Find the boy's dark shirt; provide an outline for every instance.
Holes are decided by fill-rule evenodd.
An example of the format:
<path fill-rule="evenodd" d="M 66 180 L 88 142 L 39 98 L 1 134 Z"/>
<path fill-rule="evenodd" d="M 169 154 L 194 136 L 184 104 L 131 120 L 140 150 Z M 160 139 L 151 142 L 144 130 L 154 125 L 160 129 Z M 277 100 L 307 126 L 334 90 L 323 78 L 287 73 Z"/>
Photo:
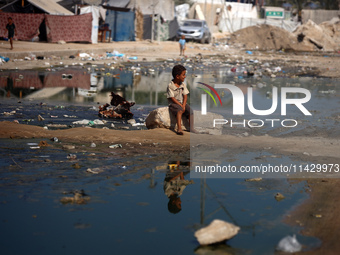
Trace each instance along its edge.
<path fill-rule="evenodd" d="M 8 37 L 10 38 L 14 37 L 15 28 L 15 24 L 14 23 L 10 24 L 8 23 L 6 26 L 7 31 L 8 29 Z"/>

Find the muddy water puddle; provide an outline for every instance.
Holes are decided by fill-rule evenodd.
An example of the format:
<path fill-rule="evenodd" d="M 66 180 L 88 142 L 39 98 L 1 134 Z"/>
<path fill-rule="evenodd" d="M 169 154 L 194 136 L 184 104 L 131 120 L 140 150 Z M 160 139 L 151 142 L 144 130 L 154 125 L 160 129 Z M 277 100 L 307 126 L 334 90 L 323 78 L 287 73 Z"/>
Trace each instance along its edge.
<path fill-rule="evenodd" d="M 280 239 L 287 235 L 297 234 L 297 238 L 307 250 L 319 244 L 318 240 L 298 235 L 300 228 L 285 225 L 282 220 L 298 204 L 307 197 L 305 183 L 288 181 L 284 179 L 264 179 L 258 182 L 247 182 L 243 179 L 224 179 L 190 178 L 188 155 L 176 156 L 147 155 L 131 158 L 105 154 L 86 148 L 73 159 L 69 158 L 70 153 L 48 141 L 50 146 L 35 149 L 40 140 L 33 139 L 7 140 L 3 138 L 0 142 L 1 159 L 0 190 L 0 204 L 1 246 L 4 254 L 82 254 L 133 254 L 137 253 L 148 254 L 173 254 L 174 250 L 166 248 L 171 244 L 176 244 L 176 254 L 196 254 L 220 252 L 224 254 L 273 254 Z M 240 233 L 225 244 L 205 247 L 200 247 L 194 236 L 194 231 L 209 223 L 214 219 L 221 219 L 235 224 L 241 227 Z M 185 185 L 176 201 L 180 201 L 181 206 L 172 203 L 173 199 L 168 197 L 168 177 L 182 172 L 185 180 Z M 238 154 L 235 160 L 241 162 L 249 159 L 249 155 Z M 278 191 L 286 197 L 278 202 L 274 197 Z M 97 174 L 86 171 L 90 168 L 103 170 Z M 78 193 L 78 199 L 70 201 L 64 198 L 75 198 Z M 173 165 L 177 165 L 176 169 L 171 170 Z"/>
<path fill-rule="evenodd" d="M 83 151 L 76 153 L 76 158 L 59 146 L 53 145 L 35 149 L 41 141 L 32 139 L 0 139 L 0 158 L 0 205 L 1 245 L 5 254 L 119 254 L 156 254 L 203 254 L 207 253 L 238 254 L 273 254 L 280 239 L 288 235 L 296 234 L 298 239 L 307 250 L 319 245 L 318 240 L 298 235 L 300 228 L 285 225 L 282 220 L 298 204 L 307 198 L 304 182 L 292 182 L 285 179 L 264 179 L 259 182 L 246 182 L 242 179 L 211 178 L 191 179 L 188 171 L 189 153 L 180 157 L 172 155 L 148 155 L 133 157 L 103 153 L 86 145 Z M 102 125 L 93 124 L 92 128 L 129 129 L 146 129 L 143 124 L 148 113 L 154 108 L 167 105 L 165 90 L 171 78 L 171 68 L 174 62 L 154 63 L 131 63 L 120 68 L 88 65 L 84 67 L 61 68 L 57 67 L 52 70 L 5 71 L 0 73 L 1 119 L 32 125 L 46 126 L 50 129 L 83 126 L 72 123 L 84 119 L 93 120 L 98 119 L 98 106 L 109 102 L 111 90 L 136 103 L 131 109 L 138 126 L 131 126 L 124 120 L 108 120 Z M 250 64 L 184 63 L 188 70 L 186 82 L 192 98 L 190 103 L 195 110 L 200 110 L 200 82 L 211 85 L 218 84 L 233 84 L 240 88 L 246 99 L 249 86 L 253 89 L 254 108 L 269 109 L 272 103 L 272 88 L 292 87 L 307 88 L 311 93 L 311 99 L 305 106 L 313 116 L 305 116 L 294 106 L 287 107 L 289 114 L 283 118 L 298 120 L 298 125 L 292 128 L 266 125 L 260 128 L 253 127 L 235 128 L 224 126 L 223 133 L 243 136 L 268 134 L 272 136 L 307 135 L 318 135 L 328 137 L 339 137 L 339 93 L 336 79 L 287 76 L 284 68 L 272 77 L 263 70 L 270 68 L 274 72 L 275 66 L 262 67 L 263 75 L 247 76 L 245 72 Z M 200 247 L 194 237 L 194 231 L 218 218 L 241 226 L 241 232 L 227 243 L 208 247 Z M 180 196 L 181 210 L 174 208 L 164 188 L 167 178 L 171 173 L 169 165 L 178 162 L 187 182 Z M 212 99 L 208 101 L 208 110 L 220 114 L 226 119 L 231 119 L 233 100 L 229 91 L 219 91 L 223 105 L 215 105 Z M 263 155 L 241 152 L 232 157 L 233 162 L 246 162 Z M 290 158 L 272 158 L 267 152 L 266 163 L 293 162 Z M 280 103 L 271 118 L 282 119 Z M 255 118 L 247 108 L 240 121 Z M 273 198 L 277 192 L 284 193 L 285 199 L 278 201 Z M 44 120 L 38 120 L 40 114 Z"/>
<path fill-rule="evenodd" d="M 302 76 L 296 76 L 291 67 L 278 67 L 271 63 L 260 63 L 253 61 L 246 63 L 224 63 L 220 61 L 210 62 L 180 62 L 187 67 L 187 75 L 186 82 L 190 91 L 190 105 L 196 110 L 201 110 L 201 100 L 203 83 L 213 86 L 217 84 L 227 84 L 234 85 L 243 93 L 245 108 L 244 115 L 233 117 L 233 96 L 228 89 L 216 89 L 221 99 L 221 104 L 216 104 L 212 98 L 208 96 L 207 105 L 207 110 L 221 115 L 229 123 L 223 126 L 223 133 L 237 135 L 248 134 L 259 135 L 268 134 L 272 136 L 299 135 L 316 135 L 336 137 L 340 135 L 338 124 L 340 119 L 338 79 Z M 160 63 L 128 63 L 119 67 L 90 65 L 67 67 L 56 67 L 43 70 L 4 71 L 0 73 L 1 95 L 5 99 L 0 101 L 3 110 L 14 111 L 21 107 L 16 101 L 26 103 L 24 109 L 18 110 L 16 115 L 23 114 L 23 120 L 36 118 L 36 114 L 41 114 L 49 124 L 58 124 L 64 122 L 68 126 L 71 119 L 75 120 L 84 119 L 95 119 L 98 106 L 110 102 L 110 92 L 113 91 L 130 101 L 135 101 L 136 105 L 130 109 L 135 115 L 136 121 L 142 124 L 150 110 L 158 107 L 167 105 L 166 93 L 166 86 L 172 78 L 171 69 L 178 62 L 167 61 Z M 282 96 L 281 89 L 285 88 L 299 88 L 308 90 L 312 98 L 302 106 L 312 115 L 308 116 L 294 104 L 287 104 L 286 114 L 281 110 Z M 254 109 L 259 110 L 268 110 L 274 105 L 276 110 L 268 116 L 256 115 L 249 111 L 248 98 L 252 98 Z M 43 104 L 42 108 L 38 108 L 29 115 L 25 116 L 26 107 L 34 102 Z M 286 98 L 298 100 L 305 97 L 304 93 L 288 93 Z M 71 112 L 74 105 L 89 107 L 85 111 Z M 62 108 L 52 110 L 44 105 L 58 105 Z M 278 101 L 273 102 L 274 94 L 277 94 Z M 242 124 L 230 125 L 231 121 Z M 63 111 L 67 105 L 70 112 Z M 252 95 L 248 95 L 251 88 Z M 5 120 L 9 116 L 2 116 Z M 272 88 L 277 88 L 277 93 Z M 38 124 L 33 122 L 28 124 Z"/>

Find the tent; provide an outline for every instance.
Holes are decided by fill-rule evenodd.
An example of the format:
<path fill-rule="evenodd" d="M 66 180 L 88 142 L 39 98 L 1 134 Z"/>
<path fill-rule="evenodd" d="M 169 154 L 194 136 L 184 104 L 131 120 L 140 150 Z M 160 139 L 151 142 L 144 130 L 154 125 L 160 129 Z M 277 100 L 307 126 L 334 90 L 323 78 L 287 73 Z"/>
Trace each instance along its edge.
<path fill-rule="evenodd" d="M 92 43 L 98 43 L 98 36 L 99 20 L 100 16 L 105 22 L 106 15 L 106 11 L 103 7 L 91 6 L 81 7 L 80 12 L 81 14 L 90 13 L 92 13 L 92 32 L 91 37 Z"/>
<path fill-rule="evenodd" d="M 7 31 L 5 27 L 8 21 L 8 17 L 12 17 L 17 29 L 17 34 L 14 38 L 21 40 L 31 40 L 35 37 L 39 35 L 39 41 L 47 41 L 46 28 L 44 18 L 44 14 L 67 15 L 73 15 L 73 13 L 67 10 L 58 4 L 53 0 L 24 0 L 24 5 L 22 5 L 22 0 L 15 0 L 1 8 L 0 17 L 0 37 L 7 37 Z"/>
<path fill-rule="evenodd" d="M 56 42 L 60 41 L 71 42 L 91 42 L 92 26 L 92 16 L 91 12 L 86 14 L 69 16 L 51 15 L 45 15 L 48 42 Z"/>
<path fill-rule="evenodd" d="M 14 38 L 21 40 L 31 40 L 36 36 L 38 35 L 38 31 L 40 26 L 44 19 L 44 14 L 31 14 L 9 13 L 1 13 L 0 11 L 0 37 L 4 37 L 7 38 L 8 34 L 7 30 L 6 29 L 6 25 L 8 22 L 8 17 L 12 17 L 13 21 L 16 26 L 16 29 L 17 33 Z"/>

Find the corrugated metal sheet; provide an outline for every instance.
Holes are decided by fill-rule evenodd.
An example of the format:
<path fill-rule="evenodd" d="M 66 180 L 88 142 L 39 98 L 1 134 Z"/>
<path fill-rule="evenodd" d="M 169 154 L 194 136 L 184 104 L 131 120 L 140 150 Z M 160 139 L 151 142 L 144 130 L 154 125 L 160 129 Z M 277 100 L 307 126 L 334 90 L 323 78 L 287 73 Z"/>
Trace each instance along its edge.
<path fill-rule="evenodd" d="M 74 15 L 73 13 L 63 7 L 52 0 L 28 0 L 31 4 L 41 9 L 50 14 L 63 15 Z"/>

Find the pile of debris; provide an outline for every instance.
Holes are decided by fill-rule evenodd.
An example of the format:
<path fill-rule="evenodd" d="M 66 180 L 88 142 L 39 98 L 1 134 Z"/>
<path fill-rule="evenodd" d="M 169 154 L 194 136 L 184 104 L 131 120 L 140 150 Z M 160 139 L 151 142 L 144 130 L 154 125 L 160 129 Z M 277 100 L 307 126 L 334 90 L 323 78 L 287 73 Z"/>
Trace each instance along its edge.
<path fill-rule="evenodd" d="M 123 118 L 126 119 L 130 119 L 133 117 L 133 113 L 130 111 L 130 107 L 131 107 L 136 104 L 134 103 L 136 102 L 129 102 L 119 95 L 114 93 L 115 92 L 111 92 L 111 98 L 112 96 L 111 102 L 99 107 L 99 111 L 98 115 L 103 118 L 110 118 L 119 119 Z"/>
<path fill-rule="evenodd" d="M 281 28 L 265 24 L 261 25 L 244 28 L 232 34 L 229 43 L 239 47 L 243 47 L 247 49 L 268 50 L 318 51 L 318 50 L 327 51 L 336 51 L 340 50 L 340 22 L 339 18 L 335 18 L 330 21 L 324 22 L 319 25 L 310 20 L 305 24 L 300 26 L 292 33 L 289 32 Z"/>

